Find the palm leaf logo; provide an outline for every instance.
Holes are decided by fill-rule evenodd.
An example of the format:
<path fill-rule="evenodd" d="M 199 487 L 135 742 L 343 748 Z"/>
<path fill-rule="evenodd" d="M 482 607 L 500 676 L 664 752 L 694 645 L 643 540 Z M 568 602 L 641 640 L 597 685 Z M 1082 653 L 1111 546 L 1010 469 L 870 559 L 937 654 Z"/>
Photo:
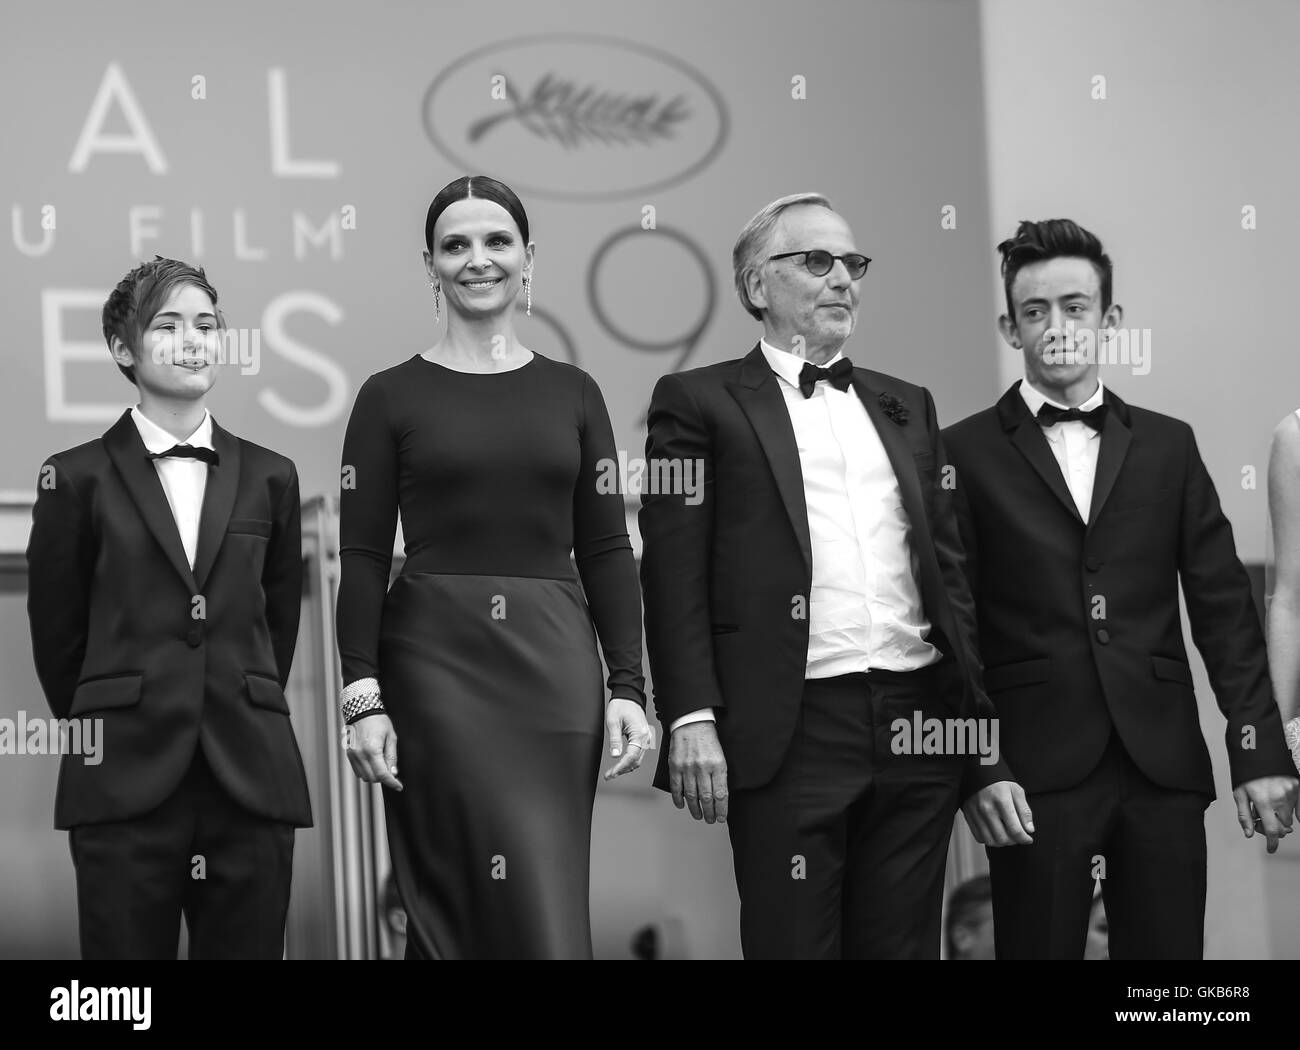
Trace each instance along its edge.
<path fill-rule="evenodd" d="M 535 84 L 526 99 L 514 99 L 513 110 L 477 120 L 468 128 L 468 142 L 478 142 L 490 129 L 512 119 L 540 139 L 557 142 L 567 150 L 587 142 L 624 145 L 636 143 L 647 144 L 674 136 L 676 126 L 691 115 L 684 98 L 680 94 L 662 101 L 658 94 L 630 95 L 602 90 L 587 86 L 580 89 L 576 83 L 547 73 Z"/>

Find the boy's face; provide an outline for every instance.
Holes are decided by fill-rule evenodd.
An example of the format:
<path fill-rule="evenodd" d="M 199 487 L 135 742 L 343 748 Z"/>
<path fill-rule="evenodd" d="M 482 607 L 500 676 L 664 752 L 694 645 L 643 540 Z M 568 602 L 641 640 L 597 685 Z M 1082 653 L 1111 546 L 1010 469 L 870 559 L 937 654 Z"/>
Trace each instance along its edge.
<path fill-rule="evenodd" d="M 219 324 L 213 303 L 206 293 L 194 285 L 184 284 L 176 289 L 143 331 L 138 354 L 133 354 L 117 339 L 113 340 L 112 356 L 122 364 L 134 366 L 135 379 L 140 390 L 157 397 L 187 400 L 199 400 L 210 390 L 216 376 Z"/>

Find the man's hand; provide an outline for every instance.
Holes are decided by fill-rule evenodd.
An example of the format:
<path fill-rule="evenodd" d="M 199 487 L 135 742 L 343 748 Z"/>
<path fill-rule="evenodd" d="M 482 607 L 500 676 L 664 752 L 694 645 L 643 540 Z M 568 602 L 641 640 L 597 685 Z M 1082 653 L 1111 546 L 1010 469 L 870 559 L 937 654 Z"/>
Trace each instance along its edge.
<path fill-rule="evenodd" d="M 606 726 L 612 757 L 623 756 L 618 763 L 604 774 L 604 780 L 611 780 L 640 767 L 645 751 L 653 748 L 653 730 L 648 724 L 643 709 L 634 701 L 615 697 L 606 706 Z"/>
<path fill-rule="evenodd" d="M 1233 790 L 1233 796 L 1236 803 L 1239 821 L 1246 838 L 1252 837 L 1257 830 L 1266 836 L 1268 854 L 1276 853 L 1280 839 L 1291 833 L 1300 780 L 1287 776 L 1268 776 L 1245 782 Z"/>
<path fill-rule="evenodd" d="M 403 790 L 403 785 L 397 779 L 397 737 L 387 714 L 372 714 L 346 727 L 346 753 L 355 774 L 362 780 L 369 783 L 381 783 L 386 787 L 399 791 Z"/>
<path fill-rule="evenodd" d="M 688 805 L 693 819 L 704 819 L 707 823 L 726 822 L 728 807 L 726 762 L 717 736 L 715 723 L 710 720 L 685 724 L 672 733 L 669 748 L 669 778 L 674 805 L 680 809 Z"/>
<path fill-rule="evenodd" d="M 966 801 L 962 807 L 967 823 L 978 842 L 983 845 L 997 847 L 1015 844 L 1024 845 L 1032 844 L 1033 823 L 1032 814 L 1023 790 L 1018 783 L 1011 781 L 999 781 L 982 789 Z"/>

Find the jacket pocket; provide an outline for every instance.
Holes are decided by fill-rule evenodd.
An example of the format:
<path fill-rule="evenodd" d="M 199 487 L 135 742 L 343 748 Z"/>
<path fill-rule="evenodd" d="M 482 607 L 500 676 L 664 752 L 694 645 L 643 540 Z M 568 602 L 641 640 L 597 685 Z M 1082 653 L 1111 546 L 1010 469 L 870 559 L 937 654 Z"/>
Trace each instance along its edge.
<path fill-rule="evenodd" d="M 244 674 L 246 691 L 250 702 L 254 705 L 286 715 L 290 713 L 288 705 L 278 678 L 254 672 Z"/>
<path fill-rule="evenodd" d="M 79 684 L 76 688 L 69 710 L 69 716 L 100 710 L 133 706 L 139 702 L 142 689 L 142 672 L 122 672 L 90 679 Z"/>
<path fill-rule="evenodd" d="M 1158 679 L 1180 683 L 1190 688 L 1193 687 L 1193 679 L 1190 667 L 1184 661 L 1153 655 L 1151 660 L 1154 676 Z"/>
<path fill-rule="evenodd" d="M 272 522 L 256 519 L 238 519 L 230 518 L 228 524 L 227 533 L 248 534 L 269 537 L 272 531 Z"/>
<path fill-rule="evenodd" d="M 1017 687 L 1046 682 L 1050 676 L 1050 660 L 1046 658 L 1038 658 L 1025 661 L 986 668 L 984 673 L 985 691 L 991 693 Z"/>

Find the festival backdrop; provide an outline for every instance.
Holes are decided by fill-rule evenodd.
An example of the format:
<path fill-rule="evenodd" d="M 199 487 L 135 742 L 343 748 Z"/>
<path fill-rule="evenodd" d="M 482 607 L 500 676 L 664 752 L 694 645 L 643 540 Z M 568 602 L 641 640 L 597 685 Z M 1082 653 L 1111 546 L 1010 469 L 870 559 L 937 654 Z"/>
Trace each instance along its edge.
<path fill-rule="evenodd" d="M 745 2 L 625 4 L 401 3 L 269 3 L 236 0 L 198 13 L 162 3 L 38 5 L 7 30 L 0 76 L 1 204 L 11 219 L 0 247 L 7 380 L 0 387 L 0 489 L 33 491 L 43 456 L 100 435 L 136 394 L 110 361 L 98 319 L 106 293 L 138 261 L 160 254 L 203 264 L 219 293 L 231 331 L 210 406 L 222 425 L 296 460 L 305 496 L 337 490 L 343 428 L 361 381 L 435 343 L 434 303 L 421 257 L 425 209 L 438 187 L 463 174 L 487 173 L 513 186 L 525 203 L 537 247 L 533 314 L 518 325 L 526 345 L 589 370 L 604 390 L 620 447 L 641 454 L 648 396 L 661 373 L 745 354 L 760 334 L 734 295 L 729 253 L 742 224 L 767 201 L 795 191 L 827 193 L 873 261 L 849 353 L 856 361 L 933 385 L 946 419 L 980 408 L 997 388 L 986 338 L 971 338 L 971 320 L 987 316 L 987 273 L 991 264 L 977 5 L 954 2 L 821 3 L 815 20 L 800 6 Z"/>

